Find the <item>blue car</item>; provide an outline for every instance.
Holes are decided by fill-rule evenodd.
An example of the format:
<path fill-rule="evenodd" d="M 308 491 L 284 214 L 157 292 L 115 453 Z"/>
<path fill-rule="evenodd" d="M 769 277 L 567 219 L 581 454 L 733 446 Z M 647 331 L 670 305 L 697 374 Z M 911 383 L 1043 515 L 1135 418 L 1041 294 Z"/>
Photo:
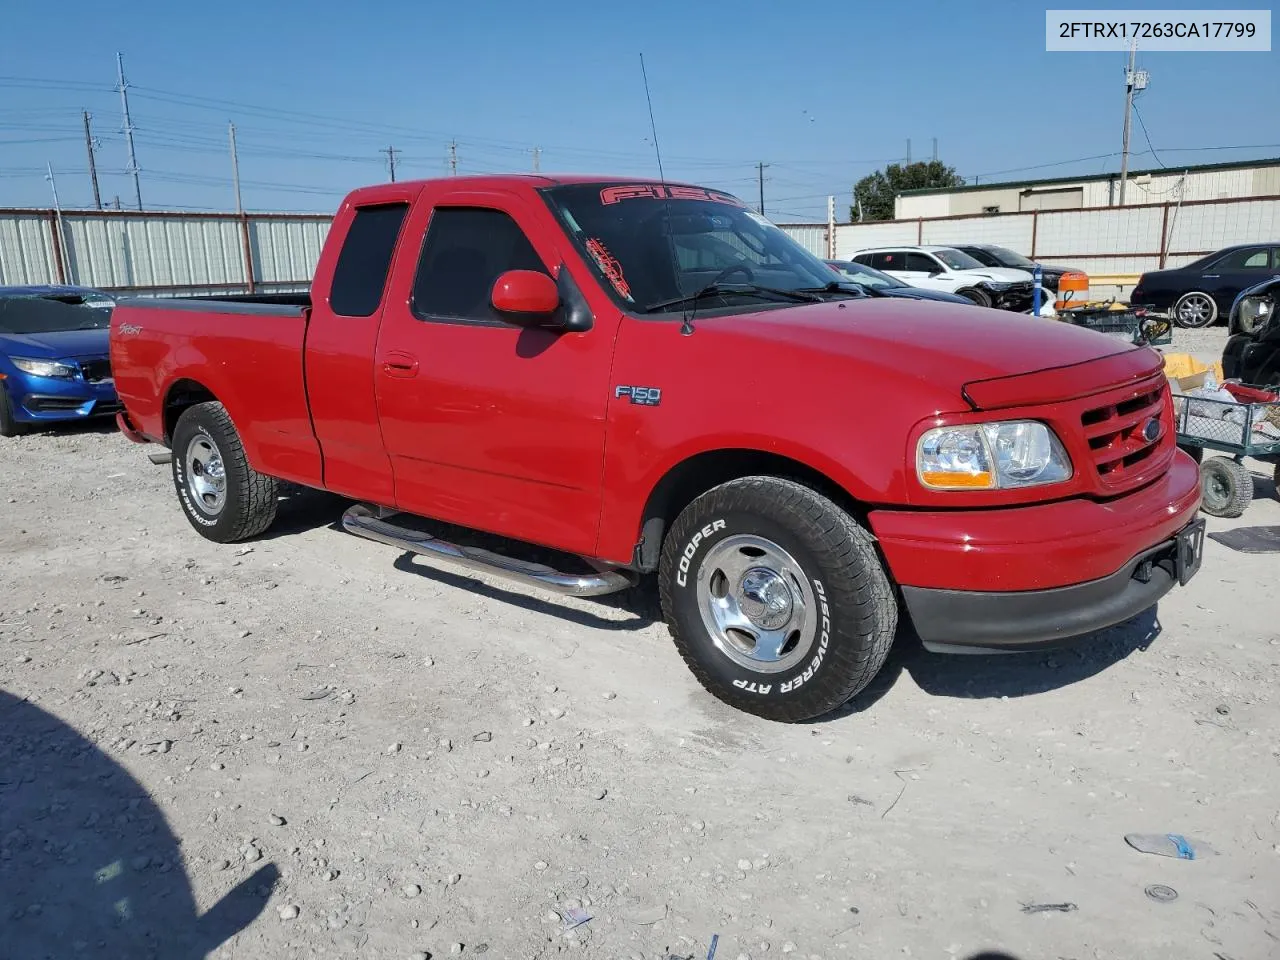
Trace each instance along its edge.
<path fill-rule="evenodd" d="M 120 409 L 108 357 L 108 328 L 114 301 L 109 295 L 93 289 L 62 286 L 31 286 L 27 287 L 0 287 L 0 436 L 13 437 L 34 426 L 113 414 Z"/>

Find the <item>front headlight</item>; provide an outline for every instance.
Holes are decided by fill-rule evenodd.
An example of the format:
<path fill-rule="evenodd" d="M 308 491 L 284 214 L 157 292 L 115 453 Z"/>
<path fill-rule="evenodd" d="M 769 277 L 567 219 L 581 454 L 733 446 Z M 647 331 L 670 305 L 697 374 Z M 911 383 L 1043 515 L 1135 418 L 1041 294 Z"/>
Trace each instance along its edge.
<path fill-rule="evenodd" d="M 1275 308 L 1274 302 L 1270 297 L 1260 296 L 1243 297 L 1239 305 L 1238 321 L 1240 330 L 1247 334 L 1254 334 L 1264 326 L 1273 313 Z"/>
<path fill-rule="evenodd" d="M 1009 421 L 931 429 L 920 438 L 917 453 L 917 474 L 924 487 L 941 490 L 1011 489 L 1057 483 L 1073 476 L 1070 461 L 1060 441 L 1046 425 L 1033 421 Z"/>
<path fill-rule="evenodd" d="M 982 284 L 988 289 L 995 292 L 1004 292 L 1012 288 L 1014 284 L 1010 282 L 1004 282 L 987 280 Z"/>
<path fill-rule="evenodd" d="M 17 368 L 31 375 L 52 378 L 73 378 L 76 374 L 76 367 L 55 361 L 25 358 L 13 357 L 12 361 Z"/>

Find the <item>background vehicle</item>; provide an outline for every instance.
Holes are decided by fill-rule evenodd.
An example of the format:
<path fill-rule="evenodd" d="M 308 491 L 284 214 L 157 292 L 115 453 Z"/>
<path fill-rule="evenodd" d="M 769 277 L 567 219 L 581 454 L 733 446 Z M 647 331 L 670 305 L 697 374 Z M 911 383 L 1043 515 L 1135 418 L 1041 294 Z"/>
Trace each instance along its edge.
<path fill-rule="evenodd" d="M 868 684 L 885 661 L 903 604 L 922 640 L 934 651 L 1010 650 L 1055 644 L 1139 614 L 1200 567 L 1197 465 L 1174 447 L 1170 398 L 1159 355 L 1064 323 L 1037 323 L 942 303 L 872 299 L 840 283 L 829 267 L 734 197 L 695 186 L 533 175 L 399 182 L 355 191 L 340 207 L 317 266 L 309 307 L 237 302 L 124 302 L 112 317 L 111 356 L 126 411 L 117 419 L 129 438 L 169 445 L 177 499 L 194 529 L 218 543 L 258 536 L 274 521 L 280 479 L 362 500 L 343 515 L 344 528 L 360 536 L 562 593 L 593 595 L 621 590 L 656 572 L 666 621 L 680 653 L 703 686 L 730 705 L 772 719 L 795 722 L 832 711 Z M 457 527 L 522 542 L 501 549 Z M 422 518 L 454 525 L 446 540 Z"/>
<path fill-rule="evenodd" d="M 14 436 L 31 425 L 81 419 L 115 413 L 119 406 L 108 360 L 108 328 L 114 301 L 109 295 L 92 289 L 62 286 L 34 286 L 26 287 L 0 287 L 0 436 Z"/>
<path fill-rule="evenodd" d="M 1235 299 L 1229 319 L 1230 335 L 1222 356 L 1223 372 L 1228 379 L 1236 379 L 1248 384 L 1280 388 L 1280 321 L 1277 317 L 1277 308 L 1280 304 L 1280 276 L 1246 289 Z"/>
<path fill-rule="evenodd" d="M 992 267 L 1001 267 L 1023 270 L 1030 273 L 1038 263 L 1007 248 L 988 244 L 957 244 L 955 248 L 967 254 L 985 266 Z M 1084 272 L 1074 268 L 1041 264 L 1042 286 L 1056 293 L 1062 276 L 1068 273 L 1080 273 Z"/>
<path fill-rule="evenodd" d="M 824 261 L 842 276 L 875 294 L 890 297 L 968 304 L 974 302 L 964 297 L 938 290 L 931 290 L 911 286 L 887 274 L 862 264 L 849 261 L 828 260 Z"/>
<path fill-rule="evenodd" d="M 1207 327 L 1228 314 L 1237 296 L 1245 289 L 1280 272 L 1280 241 L 1227 247 L 1182 267 L 1143 273 L 1130 297 L 1130 302 L 1170 312 L 1177 325 L 1186 328 Z"/>
<path fill-rule="evenodd" d="M 1023 270 L 986 267 L 971 257 L 951 247 L 935 246 L 896 246 L 865 249 L 854 255 L 853 260 L 889 274 L 911 285 L 960 295 L 976 304 L 1006 310 L 1021 311 L 1032 307 L 1033 278 Z"/>

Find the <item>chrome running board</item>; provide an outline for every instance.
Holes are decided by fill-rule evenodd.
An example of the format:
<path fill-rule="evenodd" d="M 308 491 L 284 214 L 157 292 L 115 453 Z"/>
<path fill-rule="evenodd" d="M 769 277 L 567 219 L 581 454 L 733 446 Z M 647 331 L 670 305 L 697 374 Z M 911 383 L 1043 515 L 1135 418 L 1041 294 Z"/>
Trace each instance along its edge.
<path fill-rule="evenodd" d="M 638 581 L 637 576 L 629 571 L 614 569 L 599 569 L 595 574 L 570 574 L 557 571 L 545 565 L 508 557 L 480 548 L 450 543 L 423 532 L 400 526 L 386 520 L 395 513 L 379 508 L 357 503 L 343 514 L 342 525 L 347 532 L 427 557 L 565 595 L 582 597 L 609 594 L 635 586 Z M 583 559 L 595 567 L 599 563 Z"/>

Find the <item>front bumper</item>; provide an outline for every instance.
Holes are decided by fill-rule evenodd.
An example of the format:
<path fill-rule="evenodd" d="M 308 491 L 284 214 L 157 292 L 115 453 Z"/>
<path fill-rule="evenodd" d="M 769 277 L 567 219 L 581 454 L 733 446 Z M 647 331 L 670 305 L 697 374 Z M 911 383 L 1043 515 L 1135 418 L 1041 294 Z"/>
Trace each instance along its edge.
<path fill-rule="evenodd" d="M 1164 475 L 1141 490 L 1107 501 L 1079 499 L 1003 509 L 917 512 L 874 511 L 869 518 L 894 580 L 898 583 L 921 639 L 931 648 L 953 647 L 1021 649 L 1057 642 L 1120 622 L 1150 606 L 1171 587 L 1155 571 L 1138 585 L 1130 584 L 1147 559 L 1169 560 L 1169 545 L 1195 518 L 1201 500 L 1198 464 L 1179 451 Z"/>
<path fill-rule="evenodd" d="M 1152 607 L 1176 585 L 1188 582 L 1198 571 L 1203 553 L 1204 520 L 1196 520 L 1180 531 L 1179 535 L 1139 554 L 1113 574 L 1095 581 L 1055 589 L 1009 593 L 933 590 L 925 588 L 903 587 L 903 597 L 915 628 L 925 647 L 934 652 L 984 653 L 1015 652 L 1049 648 L 1123 622 Z"/>
<path fill-rule="evenodd" d="M 83 419 L 113 414 L 121 408 L 113 381 L 89 382 L 77 379 L 51 378 L 29 376 L 17 377 L 10 375 L 5 382 L 10 394 L 12 410 L 17 421 L 25 423 L 44 423 Z"/>

